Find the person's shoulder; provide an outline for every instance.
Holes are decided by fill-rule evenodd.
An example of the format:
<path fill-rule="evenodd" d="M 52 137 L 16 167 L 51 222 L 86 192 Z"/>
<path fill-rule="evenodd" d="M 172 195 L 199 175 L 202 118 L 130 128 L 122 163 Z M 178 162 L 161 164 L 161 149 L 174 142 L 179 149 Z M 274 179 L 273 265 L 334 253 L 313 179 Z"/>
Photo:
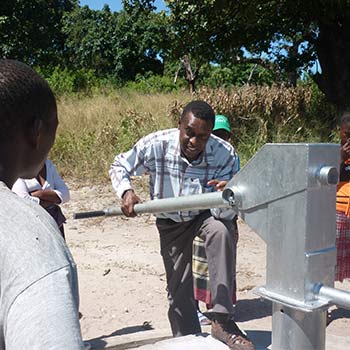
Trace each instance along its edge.
<path fill-rule="evenodd" d="M 171 142 L 178 139 L 178 135 L 179 131 L 176 127 L 171 129 L 166 129 L 157 131 L 149 134 L 143 138 L 143 142 L 150 144 L 154 144 L 158 142 Z"/>
<path fill-rule="evenodd" d="M 3 188 L 0 182 L 0 261 L 1 289 L 7 290 L 4 296 L 4 310 L 8 309 L 12 304 L 13 300 L 30 286 L 47 276 L 59 270 L 66 268 L 70 271 L 75 270 L 75 264 L 67 246 L 64 241 L 59 232 L 56 224 L 47 212 L 37 204 L 30 202 Z"/>
<path fill-rule="evenodd" d="M 49 168 L 54 168 L 55 166 L 53 162 L 49 159 L 47 158 L 45 162 L 46 167 Z"/>
<path fill-rule="evenodd" d="M 0 187 L 0 201 L 2 204 L 0 207 L 0 246 L 6 245 L 6 251 L 10 254 L 19 252 L 24 257 L 27 253 L 30 255 L 41 254 L 47 257 L 51 261 L 50 254 L 54 253 L 57 258 L 54 264 L 67 264 L 67 260 L 70 256 L 66 254 L 66 246 L 62 244 L 60 235 L 56 224 L 49 214 L 38 204 L 28 200 L 21 198 L 10 190 Z M 51 264 L 48 260 L 48 266 Z"/>
<path fill-rule="evenodd" d="M 235 152 L 234 147 L 228 142 L 212 134 L 211 135 L 208 141 L 209 148 L 210 146 L 213 152 L 213 153 L 217 154 L 217 152 L 222 152 L 226 153 L 227 152 L 230 154 Z"/>

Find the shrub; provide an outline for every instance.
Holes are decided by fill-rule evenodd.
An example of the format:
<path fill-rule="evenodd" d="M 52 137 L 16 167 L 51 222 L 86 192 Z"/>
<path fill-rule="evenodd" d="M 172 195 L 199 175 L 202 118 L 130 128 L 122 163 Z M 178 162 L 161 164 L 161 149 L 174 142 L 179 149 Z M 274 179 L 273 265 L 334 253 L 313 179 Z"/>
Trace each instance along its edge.
<path fill-rule="evenodd" d="M 212 65 L 206 65 L 201 67 L 198 81 L 198 85 L 204 87 L 208 87 L 213 89 L 218 88 L 231 88 L 243 85 L 247 83 L 261 85 L 267 85 L 271 86 L 276 79 L 276 75 L 271 71 L 256 64 L 251 64 L 247 63 L 245 64 L 238 64 L 224 67 Z"/>
<path fill-rule="evenodd" d="M 125 88 L 130 91 L 136 91 L 141 93 L 145 93 L 149 94 L 154 93 L 167 93 L 179 91 L 183 88 L 186 88 L 186 83 L 183 79 L 179 79 L 175 85 L 173 78 L 167 76 L 151 75 L 145 77 L 140 75 L 138 75 L 135 80 L 130 82 L 126 83 Z"/>
<path fill-rule="evenodd" d="M 278 142 L 329 142 L 332 138 L 331 131 L 335 128 L 336 112 L 334 108 L 326 102 L 324 95 L 318 90 L 308 86 L 288 87 L 274 85 L 270 87 L 266 86 L 246 85 L 229 89 L 214 89 L 204 88 L 200 89 L 196 97 L 209 103 L 217 114 L 224 114 L 229 118 L 233 131 L 233 142 L 242 158 L 242 164 L 252 157 L 257 150 L 265 143 Z M 172 110 L 173 116 L 180 114 L 184 104 L 177 103 Z"/>
<path fill-rule="evenodd" d="M 57 66 L 52 69 L 48 69 L 44 70 L 37 69 L 39 73 L 43 75 L 50 85 L 52 89 L 57 96 L 66 94 L 72 94 L 84 92 L 89 92 L 96 86 L 100 86 L 102 82 L 102 79 L 98 79 L 95 74 L 94 70 L 83 69 L 75 70 L 71 70 L 67 68 L 62 68 L 59 66 Z"/>
<path fill-rule="evenodd" d="M 203 99 L 212 105 L 216 113 L 227 115 L 233 128 L 233 142 L 241 158 L 242 165 L 253 156 L 260 147 L 267 142 L 323 142 L 336 141 L 335 129 L 336 111 L 326 102 L 322 93 L 313 86 L 305 84 L 294 88 L 279 86 L 245 86 L 228 89 L 202 89 L 194 96 L 187 93 L 155 94 L 146 95 L 123 89 L 105 94 L 94 94 L 90 96 L 62 96 L 58 103 L 60 123 L 55 145 L 50 155 L 64 175 L 87 180 L 99 181 L 108 179 L 108 170 L 116 154 L 126 151 L 141 137 L 153 131 L 177 126 L 178 119 L 184 106 L 191 100 Z"/>

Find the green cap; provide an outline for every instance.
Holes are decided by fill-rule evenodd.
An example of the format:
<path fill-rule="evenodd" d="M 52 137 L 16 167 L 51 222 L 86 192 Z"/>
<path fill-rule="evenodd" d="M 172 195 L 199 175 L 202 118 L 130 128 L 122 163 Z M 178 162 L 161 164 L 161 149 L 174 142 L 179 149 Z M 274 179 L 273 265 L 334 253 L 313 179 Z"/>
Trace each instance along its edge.
<path fill-rule="evenodd" d="M 231 132 L 231 129 L 230 124 L 227 117 L 223 115 L 216 115 L 215 118 L 215 122 L 214 126 L 213 131 L 217 130 L 222 129 L 226 130 L 227 132 Z"/>

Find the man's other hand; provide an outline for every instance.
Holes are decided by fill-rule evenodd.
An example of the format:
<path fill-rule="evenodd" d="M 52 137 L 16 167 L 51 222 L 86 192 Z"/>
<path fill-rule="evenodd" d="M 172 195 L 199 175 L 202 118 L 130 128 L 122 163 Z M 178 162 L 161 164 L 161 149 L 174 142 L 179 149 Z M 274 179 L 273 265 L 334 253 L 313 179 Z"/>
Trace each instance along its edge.
<path fill-rule="evenodd" d="M 214 187 L 217 191 L 223 191 L 224 188 L 228 182 L 229 181 L 223 180 L 218 180 L 214 179 L 209 181 L 208 180 L 207 184 Z"/>

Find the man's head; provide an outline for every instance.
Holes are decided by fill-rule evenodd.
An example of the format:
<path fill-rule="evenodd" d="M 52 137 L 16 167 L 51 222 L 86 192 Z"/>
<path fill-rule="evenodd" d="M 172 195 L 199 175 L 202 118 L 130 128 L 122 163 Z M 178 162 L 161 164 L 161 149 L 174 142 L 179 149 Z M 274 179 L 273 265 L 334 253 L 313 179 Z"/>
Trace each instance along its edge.
<path fill-rule="evenodd" d="M 341 142 L 342 146 L 343 145 L 347 142 L 350 142 L 350 114 L 345 114 L 341 117 L 339 125 L 339 135 Z"/>
<path fill-rule="evenodd" d="M 1 179 L 7 183 L 12 181 L 12 177 L 23 177 L 28 178 L 35 177 L 41 168 L 54 141 L 57 125 L 57 111 L 55 98 L 47 82 L 28 66 L 20 62 L 12 60 L 0 59 L 0 160 L 2 167 L 6 162 L 6 168 L 1 175 Z M 13 167 L 9 165 L 7 160 L 13 158 Z"/>
<path fill-rule="evenodd" d="M 223 115 L 216 115 L 215 118 L 215 122 L 214 126 L 213 131 L 212 133 L 218 137 L 226 141 L 228 141 L 230 139 L 231 135 L 231 129 L 230 124 L 227 117 Z"/>
<path fill-rule="evenodd" d="M 181 153 L 190 161 L 196 160 L 204 150 L 213 128 L 215 119 L 215 115 L 213 110 L 210 105 L 203 101 L 193 101 L 186 105 L 180 118 L 178 126 L 180 131 L 180 141 Z"/>

